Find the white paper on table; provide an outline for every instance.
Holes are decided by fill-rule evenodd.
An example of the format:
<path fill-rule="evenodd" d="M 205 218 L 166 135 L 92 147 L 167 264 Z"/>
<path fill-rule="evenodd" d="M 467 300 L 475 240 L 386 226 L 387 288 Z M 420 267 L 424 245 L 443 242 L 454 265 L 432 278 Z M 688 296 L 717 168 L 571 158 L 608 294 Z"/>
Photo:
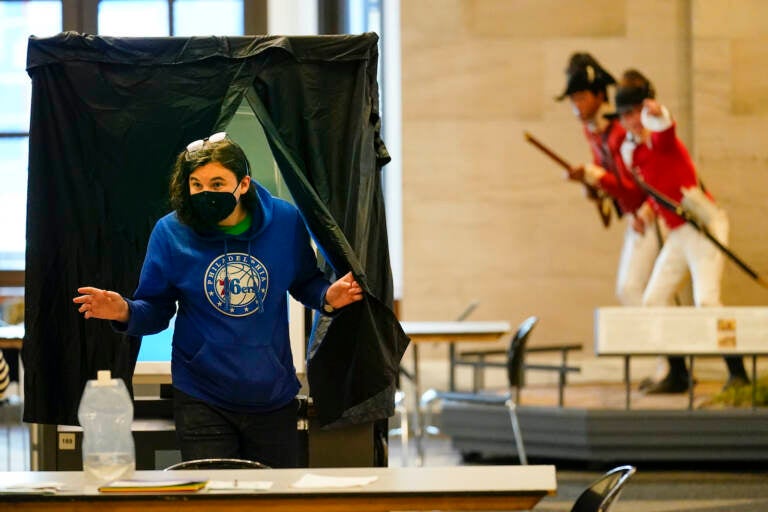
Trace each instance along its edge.
<path fill-rule="evenodd" d="M 36 483 L 21 483 L 4 486 L 0 486 L 0 494 L 54 494 L 63 489 L 64 484 L 57 482 L 38 482 Z"/>
<path fill-rule="evenodd" d="M 268 490 L 273 486 L 273 482 L 269 481 L 257 481 L 241 480 L 210 480 L 206 486 L 206 491 L 255 491 Z"/>
<path fill-rule="evenodd" d="M 293 488 L 339 488 L 365 486 L 376 480 L 378 476 L 348 477 L 325 476 L 308 473 L 304 475 L 297 481 L 292 484 Z"/>

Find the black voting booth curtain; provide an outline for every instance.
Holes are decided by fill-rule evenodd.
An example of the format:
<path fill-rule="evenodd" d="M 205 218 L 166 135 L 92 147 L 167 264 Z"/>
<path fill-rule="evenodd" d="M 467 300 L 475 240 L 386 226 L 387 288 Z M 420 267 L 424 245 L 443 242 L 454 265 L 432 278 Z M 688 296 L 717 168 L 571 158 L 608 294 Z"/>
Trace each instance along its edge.
<path fill-rule="evenodd" d="M 106 321 L 83 320 L 71 301 L 79 285 L 94 285 L 130 296 L 135 289 L 150 232 L 156 220 L 168 211 L 168 182 L 174 158 L 188 142 L 224 129 L 245 97 L 261 121 L 284 178 L 325 259 L 328 277 L 352 270 L 366 292 L 365 300 L 349 307 L 332 321 L 322 320 L 315 330 L 307 376 L 322 426 L 362 423 L 392 415 L 392 396 L 400 359 L 409 341 L 391 311 L 393 293 L 379 172 L 389 158 L 379 135 L 376 35 L 287 37 L 108 38 L 68 32 L 51 38 L 29 40 L 27 68 L 33 88 L 29 155 L 24 360 L 25 368 L 25 422 L 76 425 L 79 400 L 85 382 L 106 367 L 130 384 L 140 340 L 115 334 Z"/>

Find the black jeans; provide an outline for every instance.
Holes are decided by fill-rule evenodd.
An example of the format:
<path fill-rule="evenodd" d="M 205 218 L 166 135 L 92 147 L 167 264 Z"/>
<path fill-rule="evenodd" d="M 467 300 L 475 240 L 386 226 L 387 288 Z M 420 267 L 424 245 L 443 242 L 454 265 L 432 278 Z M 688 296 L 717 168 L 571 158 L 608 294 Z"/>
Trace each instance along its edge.
<path fill-rule="evenodd" d="M 192 397 L 174 388 L 174 414 L 177 437 L 181 451 L 182 460 L 189 460 L 207 458 L 239 458 L 257 461 L 274 468 L 284 468 L 297 467 L 298 463 L 299 438 L 297 429 L 298 413 L 298 403 L 295 399 L 282 408 L 264 413 L 242 413 L 225 410 Z"/>

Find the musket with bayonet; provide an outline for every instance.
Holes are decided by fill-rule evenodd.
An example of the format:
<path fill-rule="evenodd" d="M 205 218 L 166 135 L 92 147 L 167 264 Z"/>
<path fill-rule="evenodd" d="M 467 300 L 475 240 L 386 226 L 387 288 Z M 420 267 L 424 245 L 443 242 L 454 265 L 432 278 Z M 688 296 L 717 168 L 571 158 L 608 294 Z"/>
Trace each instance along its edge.
<path fill-rule="evenodd" d="M 632 174 L 635 180 L 642 189 L 650 196 L 658 202 L 660 206 L 675 213 L 701 233 L 708 239 L 724 254 L 755 281 L 762 286 L 768 288 L 768 283 L 749 265 L 715 237 L 709 230 L 706 225 L 700 222 L 682 205 L 653 187 L 647 183 L 637 171 L 636 169 L 632 169 Z"/>
<path fill-rule="evenodd" d="M 612 199 L 602 190 L 587 183 L 583 179 L 581 182 L 585 188 L 588 198 L 595 202 L 598 213 L 603 224 L 606 228 L 610 225 L 611 217 L 611 211 L 613 207 Z M 532 144 L 566 170 L 570 174 L 573 167 L 566 161 L 551 149 L 542 143 L 531 134 L 527 130 L 524 134 L 527 141 Z"/>

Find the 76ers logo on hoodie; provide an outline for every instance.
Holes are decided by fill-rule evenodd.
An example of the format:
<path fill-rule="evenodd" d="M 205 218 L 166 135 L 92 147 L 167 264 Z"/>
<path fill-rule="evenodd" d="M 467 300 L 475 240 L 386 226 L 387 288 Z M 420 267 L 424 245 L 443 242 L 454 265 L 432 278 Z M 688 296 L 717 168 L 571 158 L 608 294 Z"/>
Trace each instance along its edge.
<path fill-rule="evenodd" d="M 256 312 L 263 313 L 268 286 L 268 273 L 266 267 L 257 259 L 249 254 L 241 253 L 227 253 L 216 258 L 209 266 L 205 275 L 204 286 L 209 302 L 217 309 L 226 315 L 238 317 L 247 316 Z"/>

